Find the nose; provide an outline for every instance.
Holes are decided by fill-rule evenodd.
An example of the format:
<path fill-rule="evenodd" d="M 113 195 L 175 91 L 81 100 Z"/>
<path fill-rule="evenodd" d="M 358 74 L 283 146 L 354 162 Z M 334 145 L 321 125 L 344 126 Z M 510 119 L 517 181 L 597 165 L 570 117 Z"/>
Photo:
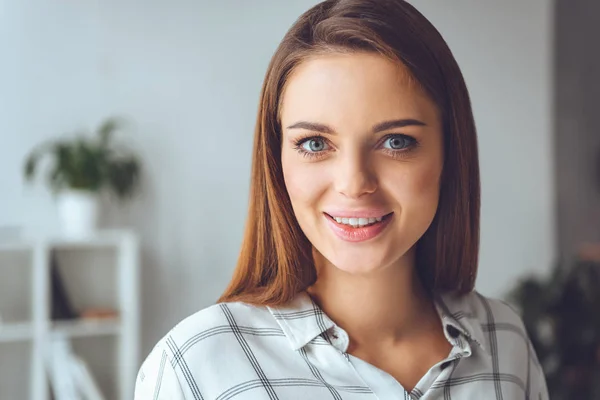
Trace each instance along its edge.
<path fill-rule="evenodd" d="M 335 190 L 339 193 L 351 199 L 356 199 L 368 194 L 374 193 L 377 188 L 377 179 L 372 166 L 367 157 L 358 154 L 344 156 L 340 158 L 336 167 L 335 176 Z"/>

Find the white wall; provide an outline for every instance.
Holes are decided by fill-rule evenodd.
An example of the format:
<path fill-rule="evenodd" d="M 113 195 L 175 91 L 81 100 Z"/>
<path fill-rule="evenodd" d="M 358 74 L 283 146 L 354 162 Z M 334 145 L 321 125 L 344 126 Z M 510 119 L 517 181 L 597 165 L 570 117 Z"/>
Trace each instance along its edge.
<path fill-rule="evenodd" d="M 132 221 L 143 232 L 143 353 L 179 319 L 213 302 L 223 290 L 236 260 L 245 216 L 253 129 L 260 85 L 269 59 L 285 31 L 301 12 L 317 2 L 313 0 L 216 0 L 139 1 L 97 0 L 0 0 L 0 224 L 21 224 L 31 228 L 43 228 L 56 222 L 51 200 L 43 187 L 28 188 L 21 181 L 21 165 L 26 152 L 39 141 L 76 128 L 91 127 L 107 114 L 118 113 L 130 117 L 136 124 L 128 140 L 135 144 L 144 157 L 147 182 L 144 194 L 127 212 L 111 218 Z M 552 24 L 550 0 L 452 0 L 414 1 L 446 37 L 462 68 L 471 92 L 479 134 L 483 192 L 481 261 L 478 288 L 487 295 L 501 295 L 523 272 L 548 270 L 554 253 L 554 218 L 551 137 L 551 65 Z"/>
<path fill-rule="evenodd" d="M 449 44 L 462 69 L 471 95 L 478 132 L 482 186 L 481 250 L 477 288 L 486 295 L 502 296 L 523 273 L 543 273 L 551 268 L 556 256 L 556 231 L 553 138 L 553 84 L 554 2 L 550 0 L 507 1 L 479 0 L 455 0 L 451 1 L 418 1 L 419 8 L 441 32 Z"/>
<path fill-rule="evenodd" d="M 555 260 L 556 232 L 553 138 L 553 84 L 554 2 L 550 0 L 500 1 L 453 0 L 451 4 L 443 1 L 423 2 L 420 8 L 444 35 L 461 66 L 471 94 L 479 138 L 482 188 L 481 255 L 477 286 L 483 293 L 494 295 L 504 294 L 521 274 L 547 272 Z"/>

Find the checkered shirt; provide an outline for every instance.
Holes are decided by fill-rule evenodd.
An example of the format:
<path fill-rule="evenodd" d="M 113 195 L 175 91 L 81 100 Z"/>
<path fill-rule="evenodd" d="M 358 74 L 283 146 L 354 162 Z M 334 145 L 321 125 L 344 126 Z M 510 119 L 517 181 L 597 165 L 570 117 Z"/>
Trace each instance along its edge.
<path fill-rule="evenodd" d="M 167 399 L 172 400 L 311 400 L 316 399 L 353 400 L 390 400 L 394 399 L 447 400 L 514 400 L 518 399 L 547 400 L 548 396 L 544 375 L 521 320 L 511 308 L 501 301 L 489 299 L 475 292 L 463 296 L 441 295 L 435 301 L 447 340 L 453 345 L 447 358 L 432 366 L 410 393 L 388 373 L 348 353 L 348 335 L 317 306 L 306 292 L 301 292 L 293 301 L 282 307 L 258 307 L 242 303 L 221 303 L 206 308 L 184 319 L 159 341 L 145 360 L 138 373 L 135 394 L 135 400 Z"/>

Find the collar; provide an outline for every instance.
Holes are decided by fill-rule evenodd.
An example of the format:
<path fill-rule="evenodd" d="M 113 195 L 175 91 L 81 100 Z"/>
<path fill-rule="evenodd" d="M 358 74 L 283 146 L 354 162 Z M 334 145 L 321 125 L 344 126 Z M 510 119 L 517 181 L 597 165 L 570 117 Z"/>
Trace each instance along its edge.
<path fill-rule="evenodd" d="M 460 332 L 469 342 L 473 342 L 483 350 L 489 353 L 485 346 L 485 337 L 481 327 L 481 323 L 477 317 L 474 308 L 474 304 L 476 293 L 472 293 L 461 295 L 454 293 L 447 293 L 436 296 L 436 307 L 441 319 L 443 325 L 446 331 L 448 326 L 451 326 Z"/>
<path fill-rule="evenodd" d="M 294 350 L 299 350 L 314 339 L 337 325 L 320 309 L 320 308 L 305 291 L 301 291 L 291 302 L 281 306 L 267 307 L 285 334 Z M 436 296 L 435 304 L 446 335 L 448 326 L 451 326 L 457 330 L 470 342 L 476 343 L 482 350 L 486 351 L 483 331 L 473 309 L 473 293 L 465 295 L 458 295 L 451 292 Z M 454 343 L 454 338 L 447 338 Z"/>
<path fill-rule="evenodd" d="M 294 350 L 298 350 L 323 333 L 335 326 L 335 324 L 320 308 L 305 291 L 302 291 L 290 302 L 282 306 L 272 307 L 267 307 L 278 323 L 292 346 Z"/>

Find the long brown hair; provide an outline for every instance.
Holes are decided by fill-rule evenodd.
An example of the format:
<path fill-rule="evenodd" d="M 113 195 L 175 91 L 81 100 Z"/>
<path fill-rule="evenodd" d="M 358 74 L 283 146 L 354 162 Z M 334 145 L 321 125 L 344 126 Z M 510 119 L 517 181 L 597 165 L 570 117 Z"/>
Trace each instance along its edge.
<path fill-rule="evenodd" d="M 417 271 L 426 289 L 433 293 L 445 291 L 468 292 L 473 289 L 477 268 L 479 245 L 480 183 L 476 131 L 468 92 L 461 72 L 447 44 L 432 24 L 410 4 L 402 0 L 327 0 L 315 6 L 300 17 L 286 34 L 271 60 L 263 85 L 255 131 L 248 217 L 238 262 L 231 282 L 218 302 L 241 301 L 256 305 L 281 305 L 315 282 L 316 273 L 312 256 L 312 247 L 296 220 L 284 182 L 281 161 L 281 147 L 280 102 L 286 82 L 295 67 L 309 56 L 325 52 L 375 52 L 405 65 L 414 79 L 429 95 L 441 112 L 444 130 L 444 160 L 438 209 L 430 227 L 417 243 Z"/>

